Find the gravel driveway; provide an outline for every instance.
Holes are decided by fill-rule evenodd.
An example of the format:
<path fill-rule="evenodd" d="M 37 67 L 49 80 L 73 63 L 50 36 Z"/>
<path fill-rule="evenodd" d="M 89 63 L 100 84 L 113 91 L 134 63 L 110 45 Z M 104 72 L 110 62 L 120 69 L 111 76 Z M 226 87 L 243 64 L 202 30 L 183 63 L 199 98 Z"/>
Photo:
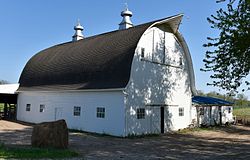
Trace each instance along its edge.
<path fill-rule="evenodd" d="M 226 160 L 235 159 L 250 159 L 250 127 L 242 126 L 232 126 L 230 127 L 223 127 L 219 129 L 198 131 L 182 133 L 167 134 L 153 137 L 139 138 L 135 138 L 131 139 L 127 138 L 118 138 L 107 136 L 73 132 L 70 133 L 70 148 L 77 151 L 85 159 L 94 160 L 98 159 L 103 160 L 117 159 L 121 160 L 134 159 L 132 160 L 141 159 L 151 160 L 172 159 L 183 159 L 187 160 L 202 159 L 222 159 Z M 31 126 L 0 120 L 0 141 L 8 145 L 30 145 L 30 140 L 32 128 Z"/>

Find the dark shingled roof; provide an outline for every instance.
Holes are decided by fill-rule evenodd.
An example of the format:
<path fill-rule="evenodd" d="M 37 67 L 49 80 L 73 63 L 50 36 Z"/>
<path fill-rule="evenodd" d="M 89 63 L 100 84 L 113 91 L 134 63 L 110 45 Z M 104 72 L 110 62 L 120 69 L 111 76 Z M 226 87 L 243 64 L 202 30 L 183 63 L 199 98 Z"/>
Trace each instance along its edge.
<path fill-rule="evenodd" d="M 209 106 L 230 106 L 234 104 L 234 103 L 227 101 L 226 101 L 222 99 L 210 97 L 199 96 L 195 96 L 192 98 L 192 102 L 200 105 Z"/>
<path fill-rule="evenodd" d="M 132 61 L 138 41 L 147 28 L 155 22 L 147 23 L 124 30 L 119 30 L 95 36 L 90 37 L 74 42 L 70 42 L 54 46 L 38 53 L 30 59 L 23 70 L 19 80 L 20 86 L 18 91 L 37 90 L 70 90 L 93 89 L 125 88 L 129 80 Z M 172 17 L 168 17 L 167 19 Z"/>

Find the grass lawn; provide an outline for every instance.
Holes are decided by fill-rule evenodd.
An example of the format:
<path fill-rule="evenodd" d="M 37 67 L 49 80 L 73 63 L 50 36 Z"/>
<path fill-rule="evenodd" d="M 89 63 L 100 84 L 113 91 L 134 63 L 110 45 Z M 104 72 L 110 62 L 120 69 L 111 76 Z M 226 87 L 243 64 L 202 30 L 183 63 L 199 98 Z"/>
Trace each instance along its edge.
<path fill-rule="evenodd" d="M 243 121 L 243 124 L 247 124 L 250 125 L 250 109 L 249 107 L 247 108 L 234 108 L 233 113 L 236 117 L 237 119 Z"/>
<path fill-rule="evenodd" d="M 0 103 L 0 111 L 4 109 L 4 104 L 2 103 Z"/>
<path fill-rule="evenodd" d="M 246 116 L 250 117 L 250 107 L 248 108 L 234 108 L 233 113 L 234 115 L 239 116 Z"/>
<path fill-rule="evenodd" d="M 48 158 L 52 159 L 57 158 L 68 158 L 77 157 L 78 155 L 79 154 L 73 151 L 67 150 L 49 149 L 31 148 L 21 148 L 7 147 L 3 145 L 0 144 L 0 159 L 10 159 L 14 158 L 19 159 L 35 159 Z"/>

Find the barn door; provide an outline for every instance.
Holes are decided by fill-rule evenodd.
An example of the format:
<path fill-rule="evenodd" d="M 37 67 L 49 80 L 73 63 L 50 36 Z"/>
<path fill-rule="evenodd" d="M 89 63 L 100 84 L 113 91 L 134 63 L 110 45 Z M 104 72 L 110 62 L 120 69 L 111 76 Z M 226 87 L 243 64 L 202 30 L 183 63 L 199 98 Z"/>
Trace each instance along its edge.
<path fill-rule="evenodd" d="M 164 125 L 165 127 L 164 123 L 165 125 L 164 120 L 164 107 L 160 107 L 160 110 L 161 114 L 160 112 L 161 116 L 160 119 L 161 117 L 161 133 L 164 133 L 164 127 L 165 129 Z"/>
<path fill-rule="evenodd" d="M 151 122 L 151 132 L 154 133 L 161 133 L 161 113 L 160 109 L 161 111 L 160 107 L 152 107 Z"/>
<path fill-rule="evenodd" d="M 58 120 L 63 119 L 63 108 L 61 107 L 56 107 L 55 110 L 55 120 Z"/>

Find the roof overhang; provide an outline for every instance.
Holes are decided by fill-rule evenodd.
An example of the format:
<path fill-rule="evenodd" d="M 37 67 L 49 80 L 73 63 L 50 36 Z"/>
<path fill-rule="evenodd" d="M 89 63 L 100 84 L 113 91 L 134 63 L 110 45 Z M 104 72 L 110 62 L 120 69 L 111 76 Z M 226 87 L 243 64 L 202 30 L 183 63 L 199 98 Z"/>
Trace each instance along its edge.
<path fill-rule="evenodd" d="M 19 90 L 15 92 L 17 93 L 26 92 L 111 92 L 120 91 L 124 91 L 125 88 L 116 88 L 100 89 L 77 89 L 73 90 L 67 89 L 69 90 L 64 90 L 59 88 L 59 89 L 52 88 L 51 90 L 45 90 L 38 88 L 33 88 L 29 89 L 25 88 L 23 90 Z"/>
<path fill-rule="evenodd" d="M 178 30 L 182 20 L 183 14 L 179 14 L 177 15 L 172 17 L 157 21 L 150 26 L 149 28 L 151 28 L 153 26 L 163 24 L 168 24 L 171 28 L 174 33 L 177 33 Z"/>
<path fill-rule="evenodd" d="M 6 94 L 0 93 L 0 103 L 16 104 L 17 104 L 17 96 L 19 95 L 15 94 Z"/>

